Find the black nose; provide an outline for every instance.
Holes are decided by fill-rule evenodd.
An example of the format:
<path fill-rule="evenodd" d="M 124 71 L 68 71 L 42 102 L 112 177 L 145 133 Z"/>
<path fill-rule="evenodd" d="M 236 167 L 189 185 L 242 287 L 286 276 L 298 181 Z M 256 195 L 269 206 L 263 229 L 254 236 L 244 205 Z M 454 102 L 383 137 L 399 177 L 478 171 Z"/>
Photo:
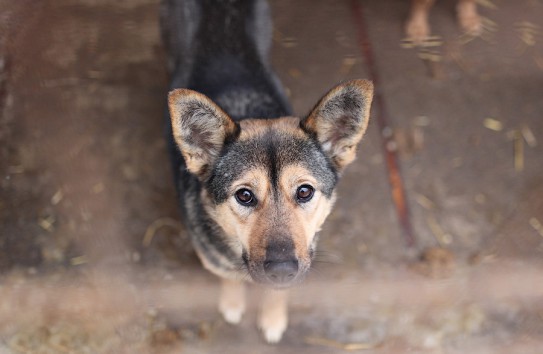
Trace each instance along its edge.
<path fill-rule="evenodd" d="M 268 279 L 277 284 L 283 284 L 292 281 L 295 277 L 298 271 L 298 260 L 291 260 L 289 261 L 265 261 L 264 266 L 265 273 Z"/>

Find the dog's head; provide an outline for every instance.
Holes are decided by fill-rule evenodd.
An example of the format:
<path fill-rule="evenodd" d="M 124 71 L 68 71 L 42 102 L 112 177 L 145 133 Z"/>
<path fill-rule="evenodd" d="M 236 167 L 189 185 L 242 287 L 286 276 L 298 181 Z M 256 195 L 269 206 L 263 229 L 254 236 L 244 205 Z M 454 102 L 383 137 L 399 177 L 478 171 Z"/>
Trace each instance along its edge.
<path fill-rule="evenodd" d="M 203 186 L 201 198 L 207 212 L 224 231 L 254 281 L 278 287 L 288 286 L 301 279 L 310 267 L 316 245 L 316 235 L 330 211 L 335 199 L 335 187 L 339 176 L 346 166 L 354 160 L 357 146 L 367 128 L 373 91 L 371 81 L 355 80 L 338 86 L 325 95 L 306 118 L 286 117 L 274 119 L 246 119 L 236 123 L 206 96 L 186 89 L 176 89 L 168 95 L 174 138 L 182 153 L 188 170 L 199 178 Z"/>

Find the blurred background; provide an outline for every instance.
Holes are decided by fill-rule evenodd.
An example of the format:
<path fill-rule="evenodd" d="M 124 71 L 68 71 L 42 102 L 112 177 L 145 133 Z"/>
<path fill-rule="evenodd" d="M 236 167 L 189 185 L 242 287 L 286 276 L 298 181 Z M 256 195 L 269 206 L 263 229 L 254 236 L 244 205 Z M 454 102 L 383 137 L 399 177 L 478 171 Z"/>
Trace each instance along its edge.
<path fill-rule="evenodd" d="M 158 22 L 158 0 L 58 0 L 54 1 L 0 0 L 0 353 L 285 353 L 341 353 L 347 351 L 378 353 L 540 353 L 543 346 L 543 20 L 543 0 L 478 0 L 483 29 L 479 37 L 464 35 L 457 24 L 454 0 L 438 0 L 430 15 L 431 37 L 420 47 L 405 39 L 404 27 L 410 9 L 408 0 L 272 0 L 271 7 L 274 22 L 273 61 L 298 115 L 304 116 L 327 90 L 344 79 L 369 78 L 377 84 L 369 130 L 356 159 L 339 184 L 338 201 L 321 234 L 319 259 L 306 284 L 292 291 L 290 326 L 278 346 L 265 345 L 255 325 L 260 288 L 250 288 L 251 303 L 240 326 L 226 325 L 215 308 L 219 281 L 200 267 L 179 218 L 162 125 L 168 81 Z"/>

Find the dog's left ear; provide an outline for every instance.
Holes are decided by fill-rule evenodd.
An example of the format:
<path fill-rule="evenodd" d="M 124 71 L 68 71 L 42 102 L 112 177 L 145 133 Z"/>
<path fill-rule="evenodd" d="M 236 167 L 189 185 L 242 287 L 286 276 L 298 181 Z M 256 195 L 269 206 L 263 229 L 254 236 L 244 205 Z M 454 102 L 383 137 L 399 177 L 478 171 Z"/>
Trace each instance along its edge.
<path fill-rule="evenodd" d="M 220 153 L 226 140 L 236 135 L 239 129 L 235 122 L 219 107 L 203 94 L 187 89 L 177 89 L 170 92 L 168 96 L 168 102 L 174 138 L 182 153 L 189 171 L 201 178 L 205 176 Z"/>
<path fill-rule="evenodd" d="M 301 123 L 302 129 L 316 136 L 323 150 L 330 158 L 340 172 L 355 159 L 357 146 L 365 132 L 369 121 L 370 107 L 373 95 L 373 84 L 366 80 L 353 80 L 337 86 L 324 96 L 309 115 Z"/>

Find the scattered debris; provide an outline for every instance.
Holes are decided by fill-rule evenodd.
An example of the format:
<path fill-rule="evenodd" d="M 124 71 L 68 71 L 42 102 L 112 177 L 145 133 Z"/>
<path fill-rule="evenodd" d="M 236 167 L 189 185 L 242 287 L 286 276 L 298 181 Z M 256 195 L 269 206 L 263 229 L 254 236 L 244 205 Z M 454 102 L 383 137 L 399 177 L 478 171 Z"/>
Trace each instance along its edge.
<path fill-rule="evenodd" d="M 522 134 L 517 129 L 514 134 L 514 163 L 515 171 L 520 172 L 522 172 L 524 168 L 524 144 Z"/>
<path fill-rule="evenodd" d="M 539 235 L 543 237 L 543 226 L 539 220 L 535 217 L 531 217 L 529 221 L 530 225 L 539 233 Z"/>
<path fill-rule="evenodd" d="M 417 193 L 415 193 L 415 201 L 425 209 L 430 210 L 436 209 L 435 208 L 435 203 L 425 196 L 421 194 Z"/>
<path fill-rule="evenodd" d="M 440 247 L 428 247 L 421 253 L 420 260 L 410 266 L 411 269 L 420 274 L 433 278 L 443 278 L 451 276 L 454 270 L 455 260 L 454 254 L 450 250 Z"/>
<path fill-rule="evenodd" d="M 63 199 L 64 195 L 62 189 L 60 189 L 52 196 L 51 200 L 51 204 L 53 205 L 56 205 Z"/>
<path fill-rule="evenodd" d="M 70 263 L 73 267 L 74 266 L 85 264 L 89 261 L 87 256 L 86 255 L 82 255 L 80 256 L 74 257 L 70 259 Z"/>
<path fill-rule="evenodd" d="M 541 31 L 541 27 L 532 23 L 528 21 L 520 21 L 515 23 L 515 28 L 517 32 L 519 38 L 526 47 L 531 47 L 535 46 L 537 42 L 535 37 L 541 36 L 542 32 Z"/>
<path fill-rule="evenodd" d="M 476 202 L 481 205 L 485 204 L 486 202 L 486 196 L 484 194 L 480 193 L 478 193 L 474 198 L 475 202 Z"/>
<path fill-rule="evenodd" d="M 296 38 L 294 37 L 283 37 L 281 40 L 281 45 L 286 48 L 292 48 L 298 46 L 298 42 Z"/>
<path fill-rule="evenodd" d="M 95 185 L 91 188 L 92 193 L 97 194 L 101 193 L 105 188 L 104 184 L 103 183 L 99 183 Z"/>
<path fill-rule="evenodd" d="M 201 322 L 198 327 L 198 336 L 201 340 L 205 340 L 209 339 L 209 338 L 212 333 L 214 326 L 208 322 Z"/>
<path fill-rule="evenodd" d="M 431 62 L 439 62 L 442 60 L 442 56 L 440 52 L 435 50 L 423 49 L 424 50 L 420 50 L 417 54 L 420 59 Z"/>
<path fill-rule="evenodd" d="M 413 119 L 413 124 L 416 126 L 422 127 L 429 126 L 430 124 L 430 119 L 426 116 L 418 116 Z"/>
<path fill-rule="evenodd" d="M 296 68 L 290 68 L 288 71 L 289 75 L 294 78 L 296 79 L 302 76 L 302 74 L 300 70 Z"/>
<path fill-rule="evenodd" d="M 178 332 L 172 329 L 168 328 L 165 328 L 156 330 L 151 333 L 151 345 L 158 347 L 168 347 L 172 346 L 176 344 L 180 341 L 180 336 Z"/>
<path fill-rule="evenodd" d="M 52 264 L 59 264 L 64 263 L 65 259 L 65 250 L 61 247 L 58 245 L 52 244 L 47 244 L 42 247 L 41 252 L 44 262 Z"/>
<path fill-rule="evenodd" d="M 417 43 L 410 38 L 406 38 L 402 39 L 400 45 L 402 48 L 409 49 L 419 47 L 438 47 L 442 45 L 443 43 L 442 38 L 439 36 L 430 36 L 426 38 L 420 43 Z"/>
<path fill-rule="evenodd" d="M 401 39 L 400 46 L 405 49 L 417 48 L 417 56 L 427 65 L 430 72 L 430 76 L 435 79 L 440 79 L 444 76 L 442 67 L 439 65 L 442 61 L 443 57 L 439 49 L 444 43 L 440 36 L 429 36 L 419 43 L 410 38 Z"/>
<path fill-rule="evenodd" d="M 481 20 L 481 25 L 482 29 L 481 33 L 477 34 L 466 32 L 462 33 L 458 38 L 458 43 L 461 45 L 465 45 L 473 41 L 474 39 L 479 38 L 489 43 L 494 44 L 495 40 L 494 35 L 498 30 L 498 26 L 495 22 L 484 16 L 480 16 Z"/>
<path fill-rule="evenodd" d="M 491 32 L 495 32 L 498 30 L 498 26 L 496 22 L 493 21 L 488 18 L 484 17 L 482 17 L 481 20 L 484 28 L 489 31 Z"/>
<path fill-rule="evenodd" d="M 395 128 L 393 136 L 393 140 L 396 144 L 396 147 L 399 152 L 405 155 L 411 155 L 423 149 L 424 145 L 424 132 L 420 127 L 416 126 L 407 129 L 399 128 Z"/>
<path fill-rule="evenodd" d="M 427 223 L 434 236 L 440 245 L 444 246 L 445 245 L 449 245 L 452 241 L 452 236 L 444 231 L 439 224 L 434 216 L 431 215 L 427 217 Z"/>
<path fill-rule="evenodd" d="M 492 262 L 497 259 L 496 258 L 496 254 L 494 253 L 488 253 L 487 251 L 483 252 L 484 251 L 478 251 L 471 255 L 468 259 L 468 263 L 471 265 L 478 265 L 484 263 L 488 263 Z"/>
<path fill-rule="evenodd" d="M 439 50 L 434 50 L 423 48 L 418 52 L 418 57 L 425 63 L 429 72 L 431 78 L 438 80 L 442 79 L 445 76 L 442 65 L 443 57 Z"/>
<path fill-rule="evenodd" d="M 333 340 L 327 338 L 317 337 L 305 337 L 303 341 L 307 344 L 328 347 L 328 348 L 341 349 L 347 351 L 365 350 L 369 349 L 373 349 L 377 348 L 383 344 L 381 343 L 343 343 Z"/>
<path fill-rule="evenodd" d="M 294 37 L 288 37 L 284 36 L 281 32 L 276 29 L 274 29 L 273 34 L 273 40 L 281 44 L 283 47 L 288 48 L 293 48 L 298 46 L 298 40 Z"/>
<path fill-rule="evenodd" d="M 485 17 L 481 16 L 482 32 L 479 36 L 482 39 L 487 42 L 491 44 L 496 44 L 495 35 L 495 34 L 498 30 L 498 25 L 493 21 Z"/>
<path fill-rule="evenodd" d="M 495 10 L 497 9 L 497 7 L 492 1 L 488 0 L 476 0 L 477 4 L 490 9 Z"/>
<path fill-rule="evenodd" d="M 534 135 L 532 131 L 526 124 L 522 124 L 520 131 L 524 139 L 528 145 L 529 147 L 533 148 L 537 146 L 537 140 Z"/>
<path fill-rule="evenodd" d="M 477 38 L 477 37 L 469 33 L 465 32 L 458 37 L 458 43 L 461 45 L 465 45 Z M 484 27 L 483 28 L 484 30 Z"/>
<path fill-rule="evenodd" d="M 484 127 L 494 131 L 499 131 L 503 130 L 503 124 L 502 122 L 492 118 L 485 118 L 483 123 Z"/>
<path fill-rule="evenodd" d="M 167 226 L 179 231 L 182 230 L 182 225 L 178 221 L 168 217 L 164 217 L 156 220 L 148 227 L 145 233 L 142 243 L 144 247 L 149 247 L 157 231 L 161 228 Z"/>
<path fill-rule="evenodd" d="M 356 64 L 357 60 L 356 57 L 352 56 L 347 56 L 342 60 L 342 64 L 340 70 L 340 74 L 344 76 L 348 74 L 352 69 L 352 67 Z"/>
<path fill-rule="evenodd" d="M 54 230 L 54 225 L 55 219 L 53 215 L 48 215 L 48 216 L 40 218 L 38 221 L 38 225 L 43 229 L 49 232 L 53 232 Z"/>

